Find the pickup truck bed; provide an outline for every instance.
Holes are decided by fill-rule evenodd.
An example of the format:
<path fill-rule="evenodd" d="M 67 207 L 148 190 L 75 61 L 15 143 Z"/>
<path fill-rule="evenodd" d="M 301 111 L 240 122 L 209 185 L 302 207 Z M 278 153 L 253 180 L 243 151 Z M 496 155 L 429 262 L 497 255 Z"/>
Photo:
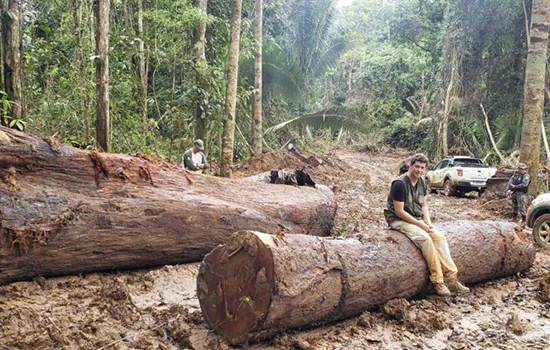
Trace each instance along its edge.
<path fill-rule="evenodd" d="M 481 194 L 485 189 L 487 185 L 487 180 L 493 176 L 497 169 L 487 167 L 479 158 L 461 157 L 448 157 L 439 162 L 436 167 L 428 172 L 427 179 L 432 190 L 442 189 L 446 195 L 458 194 L 462 194 L 473 191 L 476 191 Z"/>

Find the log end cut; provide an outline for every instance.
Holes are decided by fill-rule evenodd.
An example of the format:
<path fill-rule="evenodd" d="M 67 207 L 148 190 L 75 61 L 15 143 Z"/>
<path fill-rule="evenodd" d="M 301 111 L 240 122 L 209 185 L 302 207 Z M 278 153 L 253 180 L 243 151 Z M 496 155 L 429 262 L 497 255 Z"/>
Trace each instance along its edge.
<path fill-rule="evenodd" d="M 275 287 L 274 274 L 274 265 L 271 253 L 261 238 L 271 239 L 269 235 L 248 231 L 241 231 L 234 234 L 234 238 L 230 243 L 218 247 L 205 257 L 201 265 L 197 279 L 197 293 L 203 315 L 216 332 L 222 335 L 232 344 L 238 344 L 246 341 L 247 337 L 257 326 L 261 325 L 267 314 Z"/>

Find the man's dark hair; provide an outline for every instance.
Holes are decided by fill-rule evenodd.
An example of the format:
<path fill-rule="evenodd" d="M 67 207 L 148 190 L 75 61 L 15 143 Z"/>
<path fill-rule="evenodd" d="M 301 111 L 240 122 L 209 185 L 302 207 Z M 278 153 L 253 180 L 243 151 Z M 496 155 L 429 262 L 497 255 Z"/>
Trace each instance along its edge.
<path fill-rule="evenodd" d="M 414 154 L 410 159 L 410 166 L 412 167 L 415 163 L 416 162 L 423 163 L 427 165 L 429 162 L 428 157 L 425 155 L 421 153 L 416 153 L 418 154 Z"/>

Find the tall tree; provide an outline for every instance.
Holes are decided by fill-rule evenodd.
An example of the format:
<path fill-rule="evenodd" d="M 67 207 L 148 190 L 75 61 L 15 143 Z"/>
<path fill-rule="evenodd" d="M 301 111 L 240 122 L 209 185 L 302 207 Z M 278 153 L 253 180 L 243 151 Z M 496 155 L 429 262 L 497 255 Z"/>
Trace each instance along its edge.
<path fill-rule="evenodd" d="M 78 114 L 83 120 L 84 128 L 83 133 L 85 142 L 88 143 L 91 139 L 91 118 L 86 101 L 87 97 L 85 86 L 88 78 L 86 69 L 87 63 L 86 54 L 83 40 L 84 40 L 86 28 L 87 28 L 85 24 L 86 20 L 84 16 L 87 13 L 85 4 L 88 0 L 72 0 L 73 28 L 75 39 L 75 49 L 78 71 L 77 75 L 78 87 Z"/>
<path fill-rule="evenodd" d="M 21 119 L 24 115 L 24 109 L 22 53 L 22 47 L 21 32 L 22 34 L 21 7 L 20 0 L 1 0 L 2 39 L 3 85 L 8 98 L 11 103 L 11 110 L 10 117 L 13 119 Z"/>
<path fill-rule="evenodd" d="M 258 155 L 262 153 L 262 42 L 263 6 L 263 0 L 256 0 L 255 7 L 255 39 L 256 43 L 255 64 L 255 79 L 254 102 L 253 127 L 252 133 L 253 137 L 252 145 L 254 154 Z"/>
<path fill-rule="evenodd" d="M 96 128 L 97 142 L 104 152 L 110 152 L 110 126 L 109 103 L 109 57 L 108 53 L 109 45 L 109 24 L 110 0 L 94 0 L 94 9 L 96 20 L 96 72 L 98 101 L 97 102 L 97 121 Z"/>
<path fill-rule="evenodd" d="M 228 62 L 225 105 L 226 119 L 224 122 L 222 141 L 221 176 L 227 177 L 231 177 L 234 151 L 234 139 L 236 116 L 236 106 L 239 58 L 241 23 L 242 0 L 233 0 L 232 5 L 230 23 L 230 43 L 228 55 Z"/>
<path fill-rule="evenodd" d="M 463 66 L 464 60 L 463 56 L 467 48 L 466 19 L 469 13 L 468 9 L 469 7 L 468 0 L 455 0 L 448 2 L 445 18 L 446 27 L 442 34 L 444 39 L 441 57 L 440 69 L 441 79 L 440 94 L 438 100 L 441 101 L 441 109 L 438 114 L 440 117 L 437 124 L 438 148 L 438 153 L 448 156 L 449 151 L 449 125 L 452 120 L 453 106 L 454 102 L 460 94 L 459 87 L 462 82 Z"/>
<path fill-rule="evenodd" d="M 538 190 L 538 176 L 540 155 L 541 137 L 541 124 L 544 108 L 546 63 L 548 46 L 548 42 L 550 19 L 550 1 L 546 0 L 533 0 L 531 22 L 529 47 L 526 66 L 524 90 L 524 99 L 523 122 L 520 149 L 520 159 L 529 166 L 529 172 L 531 176 L 530 194 L 535 194 Z"/>
<path fill-rule="evenodd" d="M 206 23 L 204 18 L 199 22 L 195 31 L 195 40 L 194 53 L 197 85 L 201 84 L 200 83 L 201 72 L 203 72 L 206 65 L 205 45 Z M 196 106 L 195 125 L 195 137 L 198 139 L 202 139 L 206 141 L 207 135 L 207 130 L 205 108 L 204 104 L 198 101 Z M 196 0 L 196 5 L 199 11 L 203 16 L 207 16 L 207 0 Z"/>
<path fill-rule="evenodd" d="M 147 119 L 148 106 L 147 108 L 148 84 L 148 71 L 144 40 L 143 10 L 143 0 L 138 0 L 137 29 L 137 34 L 139 42 L 138 45 L 139 84 L 140 88 L 141 106 L 142 118 L 142 122 L 144 125 Z"/>

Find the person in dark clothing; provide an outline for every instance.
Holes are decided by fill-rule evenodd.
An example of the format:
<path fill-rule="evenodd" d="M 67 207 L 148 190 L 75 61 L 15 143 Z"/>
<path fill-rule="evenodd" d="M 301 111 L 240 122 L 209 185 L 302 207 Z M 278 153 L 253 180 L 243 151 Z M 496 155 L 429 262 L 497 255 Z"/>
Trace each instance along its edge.
<path fill-rule="evenodd" d="M 506 188 L 506 193 L 509 198 L 510 196 L 512 200 L 513 212 L 513 218 L 514 222 L 517 218 L 517 214 L 521 215 L 521 223 L 524 224 L 526 220 L 525 203 L 530 182 L 530 177 L 528 173 L 527 174 L 528 168 L 525 163 L 520 163 L 517 170 L 510 179 Z"/>

